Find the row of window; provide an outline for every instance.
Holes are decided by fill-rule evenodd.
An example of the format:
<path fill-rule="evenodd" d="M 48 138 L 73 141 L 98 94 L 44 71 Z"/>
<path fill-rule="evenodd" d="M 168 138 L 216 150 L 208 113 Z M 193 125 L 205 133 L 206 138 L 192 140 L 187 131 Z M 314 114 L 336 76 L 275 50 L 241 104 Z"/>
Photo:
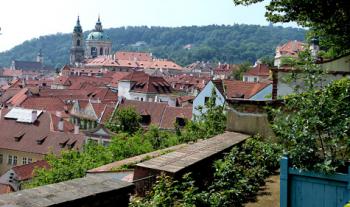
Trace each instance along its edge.
<path fill-rule="evenodd" d="M 7 164 L 10 165 L 17 165 L 18 161 L 18 157 L 14 155 L 8 155 Z M 22 160 L 22 164 L 27 164 L 32 163 L 32 158 L 23 157 Z M 0 154 L 0 163 L 1 165 L 4 161 L 4 157 L 3 154 Z"/>

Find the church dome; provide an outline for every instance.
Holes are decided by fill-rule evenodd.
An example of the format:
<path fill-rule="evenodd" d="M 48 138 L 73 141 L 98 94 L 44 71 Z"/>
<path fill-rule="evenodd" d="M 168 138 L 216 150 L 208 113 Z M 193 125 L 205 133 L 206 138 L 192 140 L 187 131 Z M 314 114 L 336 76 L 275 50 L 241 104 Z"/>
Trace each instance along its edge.
<path fill-rule="evenodd" d="M 102 32 L 96 31 L 91 32 L 87 37 L 87 40 L 109 40 L 109 37 Z"/>

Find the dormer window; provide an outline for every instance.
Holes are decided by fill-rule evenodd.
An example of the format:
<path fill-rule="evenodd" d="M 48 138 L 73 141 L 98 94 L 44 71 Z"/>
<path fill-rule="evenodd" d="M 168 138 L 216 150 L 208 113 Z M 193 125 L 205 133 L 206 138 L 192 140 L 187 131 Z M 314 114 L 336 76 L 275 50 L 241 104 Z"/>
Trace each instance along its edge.
<path fill-rule="evenodd" d="M 65 140 L 64 142 L 60 142 L 59 144 L 61 148 L 64 148 L 67 144 L 69 140 L 70 139 Z"/>
<path fill-rule="evenodd" d="M 184 127 L 186 124 L 186 119 L 181 117 L 176 117 L 176 124 L 180 127 Z"/>
<path fill-rule="evenodd" d="M 75 145 L 76 144 L 76 140 L 72 142 L 67 144 L 68 149 L 72 149 Z"/>
<path fill-rule="evenodd" d="M 15 141 L 18 142 L 22 139 L 25 134 L 25 132 L 22 132 L 18 133 L 18 134 L 14 136 Z"/>
<path fill-rule="evenodd" d="M 47 136 L 45 136 L 41 138 L 37 140 L 36 140 L 38 145 L 44 144 L 42 143 L 46 140 Z"/>
<path fill-rule="evenodd" d="M 149 125 L 151 121 L 151 116 L 147 114 L 143 115 L 141 115 L 141 119 L 140 123 L 143 125 Z"/>

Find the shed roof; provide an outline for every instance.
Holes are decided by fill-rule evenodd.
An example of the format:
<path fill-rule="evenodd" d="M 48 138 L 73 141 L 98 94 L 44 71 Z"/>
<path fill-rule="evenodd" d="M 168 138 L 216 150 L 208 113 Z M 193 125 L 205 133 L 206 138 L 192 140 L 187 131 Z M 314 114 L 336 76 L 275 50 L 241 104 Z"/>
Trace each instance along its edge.
<path fill-rule="evenodd" d="M 249 137 L 249 135 L 233 132 L 226 132 L 223 134 L 221 134 L 209 139 L 197 142 L 197 143 L 179 149 L 175 151 L 161 156 L 138 164 L 136 165 L 140 167 L 172 173 L 176 173 L 188 167 L 206 159 L 224 151 L 243 141 Z"/>

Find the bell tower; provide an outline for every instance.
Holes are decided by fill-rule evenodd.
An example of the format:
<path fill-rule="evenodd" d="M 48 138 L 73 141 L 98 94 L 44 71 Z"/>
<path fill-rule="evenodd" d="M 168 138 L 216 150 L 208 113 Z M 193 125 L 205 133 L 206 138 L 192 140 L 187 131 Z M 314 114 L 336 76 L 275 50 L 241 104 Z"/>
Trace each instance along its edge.
<path fill-rule="evenodd" d="M 70 65 L 75 66 L 73 65 L 78 65 L 84 62 L 84 40 L 82 26 L 81 28 L 80 21 L 79 16 L 78 16 L 76 24 L 73 31 L 72 38 L 72 45 L 70 51 Z"/>

